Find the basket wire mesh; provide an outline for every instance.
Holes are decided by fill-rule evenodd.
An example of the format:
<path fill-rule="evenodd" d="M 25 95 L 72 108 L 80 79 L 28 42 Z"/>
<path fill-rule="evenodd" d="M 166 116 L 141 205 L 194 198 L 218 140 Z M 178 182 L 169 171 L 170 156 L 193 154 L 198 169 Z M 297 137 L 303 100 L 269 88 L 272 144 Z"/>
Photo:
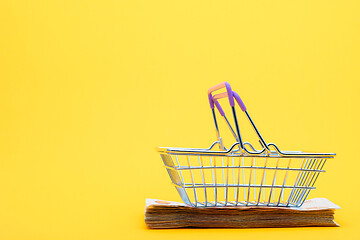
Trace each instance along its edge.
<path fill-rule="evenodd" d="M 314 187 L 314 185 L 326 162 L 326 158 L 272 158 L 228 156 L 175 155 L 161 154 L 162 158 L 172 182 L 176 188 L 184 202 L 195 207 L 236 206 L 273 206 L 296 207 L 300 206 Z"/>

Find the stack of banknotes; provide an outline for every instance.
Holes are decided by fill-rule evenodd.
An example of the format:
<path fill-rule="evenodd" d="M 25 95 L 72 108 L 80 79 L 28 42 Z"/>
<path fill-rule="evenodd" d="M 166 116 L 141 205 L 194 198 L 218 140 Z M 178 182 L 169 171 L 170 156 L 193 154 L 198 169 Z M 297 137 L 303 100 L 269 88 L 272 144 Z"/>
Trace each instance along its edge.
<path fill-rule="evenodd" d="M 303 205 L 299 208 L 277 207 L 261 207 L 257 206 L 241 207 L 216 207 L 198 208 L 175 202 L 152 199 L 146 199 L 145 218 L 145 222 L 148 228 L 154 229 L 195 227 L 196 228 L 253 228 L 276 227 L 310 227 L 314 226 L 331 227 L 336 227 L 340 226 L 334 220 L 334 216 L 335 210 L 341 208 L 323 197 L 305 201 Z"/>

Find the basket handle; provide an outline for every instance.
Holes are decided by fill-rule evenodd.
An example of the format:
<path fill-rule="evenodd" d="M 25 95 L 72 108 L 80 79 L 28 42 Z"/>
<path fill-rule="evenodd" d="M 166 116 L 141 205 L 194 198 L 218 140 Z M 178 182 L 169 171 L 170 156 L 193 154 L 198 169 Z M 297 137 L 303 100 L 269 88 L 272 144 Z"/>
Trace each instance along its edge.
<path fill-rule="evenodd" d="M 213 98 L 212 93 L 213 92 L 217 90 L 219 90 L 223 88 L 226 88 L 227 94 L 229 100 L 230 106 L 234 107 L 233 106 L 235 105 L 233 97 L 233 92 L 232 92 L 230 84 L 227 82 L 223 82 L 221 83 L 216 85 L 208 89 L 208 96 L 211 109 L 214 109 L 214 102 Z"/>
<path fill-rule="evenodd" d="M 223 98 L 228 97 L 228 96 L 227 92 L 222 92 L 224 93 L 217 94 L 213 96 L 213 101 L 219 112 L 220 112 L 221 116 L 225 116 L 223 115 L 225 114 L 222 108 L 218 102 L 219 99 Z M 246 107 L 243 102 L 239 95 L 236 92 L 232 91 L 232 94 L 238 104 L 243 112 L 245 112 L 247 110 Z"/>
<path fill-rule="evenodd" d="M 242 110 L 246 115 L 252 126 L 258 136 L 262 146 L 263 146 L 263 150 L 256 152 L 259 153 L 263 153 L 264 151 L 268 154 L 271 152 L 268 145 L 262 137 L 251 118 L 243 102 L 240 97 L 236 92 L 232 91 L 229 83 L 223 82 L 213 87 L 208 90 L 208 96 L 211 108 L 212 108 L 213 116 L 217 133 L 218 138 L 221 145 L 223 147 L 220 136 L 216 118 L 215 114 L 214 105 L 217 108 L 221 116 L 226 120 L 227 124 L 230 128 L 236 138 L 238 137 L 240 151 L 244 150 L 249 153 L 252 153 L 245 149 L 241 138 L 240 131 L 235 111 L 234 102 L 234 98 Z M 219 99 L 228 97 L 233 114 L 236 130 L 236 134 L 233 130 L 225 115 L 224 111 L 218 101 Z M 212 92 L 220 89 L 226 87 L 227 92 L 225 92 L 212 96 Z"/>

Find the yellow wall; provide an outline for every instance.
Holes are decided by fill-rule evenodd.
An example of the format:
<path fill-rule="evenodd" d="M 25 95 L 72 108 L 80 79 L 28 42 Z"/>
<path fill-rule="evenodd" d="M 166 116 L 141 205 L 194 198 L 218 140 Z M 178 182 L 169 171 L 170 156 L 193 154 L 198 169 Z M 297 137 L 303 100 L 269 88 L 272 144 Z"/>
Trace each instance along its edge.
<path fill-rule="evenodd" d="M 320 239 L 353 238 L 359 235 L 359 173 L 360 161 L 358 155 L 359 146 L 360 6 L 358 1 L 97 1 L 0 1 L 0 239 L 136 239 L 141 237 L 149 239 L 219 239 L 224 238 L 259 239 Z M 154 231 L 146 230 L 143 218 L 145 197 L 180 201 L 154 148 L 158 146 L 206 147 L 216 138 L 206 95 L 207 88 L 225 80 L 240 94 L 266 140 L 277 143 L 282 149 L 336 152 L 337 157 L 326 165 L 327 172 L 319 178 L 316 189 L 309 197 L 326 197 L 342 207 L 335 216 L 342 228 L 216 230 L 184 230 Z"/>

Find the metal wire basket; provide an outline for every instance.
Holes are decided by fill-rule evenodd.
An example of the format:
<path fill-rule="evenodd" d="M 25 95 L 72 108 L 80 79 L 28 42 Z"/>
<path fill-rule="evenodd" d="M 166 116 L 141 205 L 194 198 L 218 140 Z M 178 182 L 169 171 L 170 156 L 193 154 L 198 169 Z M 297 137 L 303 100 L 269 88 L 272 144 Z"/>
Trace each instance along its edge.
<path fill-rule="evenodd" d="M 334 158 L 335 154 L 331 153 L 308 153 L 297 151 L 282 151 L 273 143 L 267 144 L 256 127 L 239 95 L 231 89 L 229 83 L 223 82 L 209 89 L 208 96 L 214 120 L 217 137 L 216 141 L 207 149 L 179 148 L 157 148 L 161 156 L 172 182 L 185 203 L 194 207 L 254 206 L 283 207 L 300 207 L 306 199 L 311 190 L 315 189 L 314 185 L 325 164 L 327 159 Z M 257 151 L 251 143 L 242 141 L 235 108 L 235 100 L 249 120 L 259 139 L 262 149 Z M 220 134 L 215 112 L 215 106 L 224 119 L 236 141 L 229 149 L 224 146 Z M 218 100 L 225 97 L 229 99 L 235 126 L 235 132 L 228 120 Z M 226 92 L 214 95 L 211 93 L 226 87 Z M 215 146 L 219 146 L 219 150 L 214 150 Z"/>

